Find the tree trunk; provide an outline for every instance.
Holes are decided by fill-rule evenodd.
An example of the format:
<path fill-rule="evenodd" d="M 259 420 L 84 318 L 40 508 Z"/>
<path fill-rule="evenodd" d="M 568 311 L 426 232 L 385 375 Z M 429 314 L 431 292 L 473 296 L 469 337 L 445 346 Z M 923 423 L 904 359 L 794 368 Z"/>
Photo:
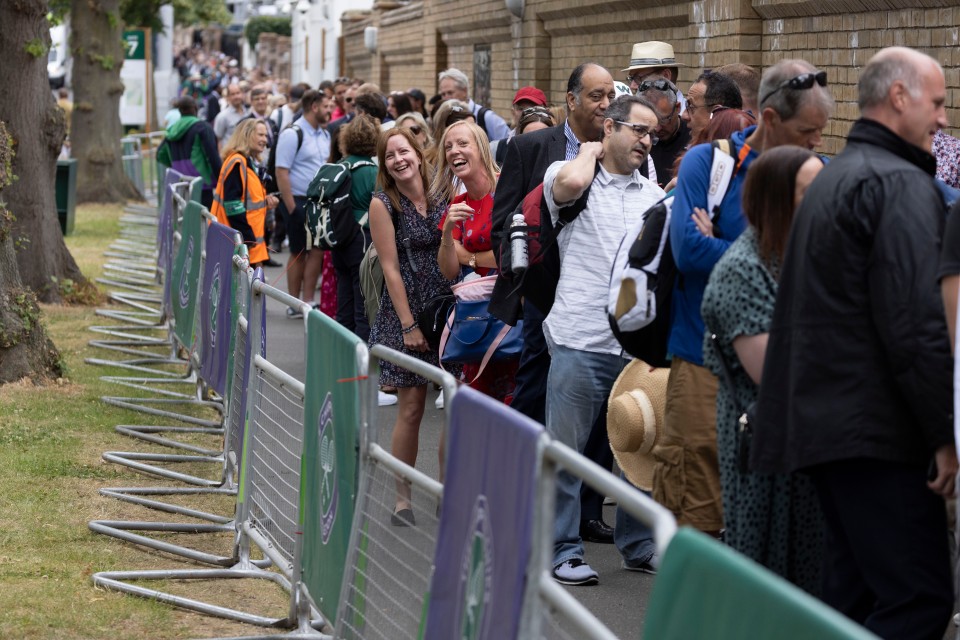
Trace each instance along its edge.
<path fill-rule="evenodd" d="M 89 286 L 66 247 L 58 221 L 55 198 L 56 160 L 65 136 L 65 121 L 63 112 L 56 104 L 49 88 L 46 69 L 46 52 L 50 47 L 49 24 L 45 17 L 49 9 L 47 0 L 0 0 L 0 88 L 0 116 L 13 140 L 14 158 L 5 175 L 18 177 L 4 192 L 3 200 L 14 218 L 6 223 L 13 249 L 3 249 L 4 258 L 16 257 L 20 276 L 15 279 L 33 290 L 41 300 L 52 302 L 62 300 L 61 291 L 57 284 L 69 280 L 85 289 Z M 15 281 L 8 275 L 0 274 L 0 294 Z"/>
<path fill-rule="evenodd" d="M 38 380 L 63 376 L 60 354 L 47 336 L 43 326 L 39 321 L 40 312 L 34 294 L 21 283 L 14 245 L 12 218 L 0 198 L 0 384 L 15 381 L 27 377 Z M 10 183 L 13 156 L 12 141 L 3 122 L 0 120 L 0 191 Z"/>
<path fill-rule="evenodd" d="M 78 161 L 77 202 L 125 202 L 130 199 L 140 199 L 140 195 L 123 170 L 120 142 L 123 133 L 119 115 L 119 102 L 123 92 L 120 71 L 124 58 L 122 39 L 123 22 L 120 15 L 120 0 L 84 0 L 73 2 L 71 10 L 71 50 L 73 58 L 74 106 L 71 141 L 73 155 Z"/>

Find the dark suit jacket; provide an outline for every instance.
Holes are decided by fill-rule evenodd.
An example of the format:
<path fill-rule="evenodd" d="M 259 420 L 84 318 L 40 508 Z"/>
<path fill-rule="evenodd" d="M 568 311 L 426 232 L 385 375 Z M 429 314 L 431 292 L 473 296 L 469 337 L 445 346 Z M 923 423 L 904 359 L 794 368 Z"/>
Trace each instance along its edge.
<path fill-rule="evenodd" d="M 564 160 L 566 152 L 566 141 L 563 124 L 554 127 L 514 137 L 507 142 L 507 151 L 494 197 L 493 220 L 493 245 L 498 248 L 501 242 L 509 241 L 508 227 L 510 215 L 528 193 L 542 182 L 547 168 L 554 162 Z M 489 307 L 491 312 L 505 322 L 514 325 L 520 314 L 520 295 L 512 279 L 504 275 L 498 278 Z M 495 256 L 499 260 L 500 252 L 495 250 Z"/>

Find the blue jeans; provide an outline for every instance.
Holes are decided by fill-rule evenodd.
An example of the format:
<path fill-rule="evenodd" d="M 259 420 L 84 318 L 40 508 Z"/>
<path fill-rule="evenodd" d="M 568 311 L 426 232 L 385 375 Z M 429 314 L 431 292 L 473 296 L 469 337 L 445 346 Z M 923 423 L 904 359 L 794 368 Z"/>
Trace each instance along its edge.
<path fill-rule="evenodd" d="M 622 509 L 618 507 L 616 511 L 616 517 L 614 531 L 614 541 L 623 559 L 629 564 L 635 566 L 639 565 L 650 560 L 656 551 L 652 530 L 646 525 L 639 521 Z M 620 478 L 629 483 L 621 470 Z M 649 492 L 643 491 L 644 495 L 650 496 Z"/>
<path fill-rule="evenodd" d="M 582 454 L 595 421 L 617 377 L 627 361 L 618 355 L 602 354 L 576 350 L 557 345 L 551 345 L 550 352 L 551 360 L 547 382 L 546 429 L 551 437 Z M 583 558 L 583 545 L 579 533 L 581 480 L 565 471 L 559 471 L 557 479 L 554 566 L 574 558 Z"/>

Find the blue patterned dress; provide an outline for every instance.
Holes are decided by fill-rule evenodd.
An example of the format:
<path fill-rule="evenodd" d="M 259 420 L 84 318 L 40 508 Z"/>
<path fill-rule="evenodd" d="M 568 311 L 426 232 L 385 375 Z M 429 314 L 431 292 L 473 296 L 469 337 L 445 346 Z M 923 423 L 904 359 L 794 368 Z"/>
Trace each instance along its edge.
<path fill-rule="evenodd" d="M 437 260 L 442 234 L 438 226 L 445 211 L 445 203 L 438 200 L 429 202 L 426 215 L 421 217 L 411 200 L 401 195 L 400 199 L 401 209 L 399 215 L 403 216 L 410 239 L 412 258 L 417 267 L 418 275 L 413 273 L 407 254 L 401 243 L 402 227 L 387 195 L 383 192 L 377 192 L 373 196 L 383 202 L 394 223 L 399 269 L 412 315 L 415 319 L 422 308 L 423 303 L 433 297 L 450 291 L 450 287 L 455 281 L 446 279 L 441 272 Z M 433 349 L 425 352 L 408 350 L 404 345 L 401 325 L 387 287 L 385 285 L 376 319 L 371 330 L 369 341 L 370 345 L 380 344 L 417 358 L 435 366 L 439 366 L 438 355 Z M 380 384 L 398 387 L 412 387 L 428 384 L 426 379 L 389 362 L 381 362 Z M 459 376 L 460 368 L 446 367 L 455 377 Z"/>
<path fill-rule="evenodd" d="M 720 259 L 711 274 L 702 303 L 702 315 L 707 329 L 704 341 L 704 363 L 720 381 L 717 397 L 717 440 L 726 544 L 816 596 L 821 592 L 823 519 L 812 482 L 803 474 L 773 475 L 740 472 L 737 463 L 738 420 L 742 409 L 756 400 L 758 387 L 745 372 L 732 346 L 733 340 L 740 336 L 754 336 L 769 332 L 778 286 L 775 275 L 760 258 L 756 233 L 753 227 L 748 227 Z M 724 380 L 717 347 L 709 337 L 711 332 L 716 334 L 724 356 L 731 369 L 736 398 L 731 397 Z M 754 429 L 762 429 L 764 425 L 754 425 Z M 764 366 L 777 366 L 768 362 Z"/>

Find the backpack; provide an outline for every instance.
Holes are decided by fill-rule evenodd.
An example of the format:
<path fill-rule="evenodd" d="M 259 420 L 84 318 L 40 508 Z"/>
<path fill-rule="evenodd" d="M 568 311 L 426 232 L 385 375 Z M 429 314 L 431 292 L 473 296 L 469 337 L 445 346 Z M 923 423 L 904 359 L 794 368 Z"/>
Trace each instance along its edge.
<path fill-rule="evenodd" d="M 377 166 L 371 161 L 358 161 L 352 165 L 345 163 L 326 163 L 321 166 L 311 181 L 306 193 L 307 202 L 305 206 L 307 241 L 307 247 L 315 247 L 326 250 L 340 249 L 348 245 L 366 221 L 369 214 L 365 214 L 359 222 L 355 219 L 350 201 L 350 196 L 352 185 L 352 171 L 363 166 Z"/>
<path fill-rule="evenodd" d="M 562 229 L 577 217 L 585 209 L 591 186 L 587 188 L 575 202 L 559 211 L 557 224 L 553 224 L 543 195 L 545 186 L 541 182 L 526 195 L 505 221 L 504 238 L 501 244 L 501 255 L 499 263 L 504 276 L 512 280 L 515 291 L 519 291 L 546 315 L 553 305 L 560 274 L 560 254 L 556 243 Z M 509 235 L 516 230 L 526 231 L 528 266 L 521 275 L 512 272 L 512 249 Z M 523 216 L 526 224 L 518 227 L 512 227 L 513 217 L 519 214 Z M 600 171 L 599 161 L 595 170 L 595 175 Z"/>
<path fill-rule="evenodd" d="M 279 133 L 274 138 L 274 142 L 269 151 L 268 158 L 265 170 L 266 172 L 266 178 L 264 181 L 264 187 L 268 193 L 278 192 L 279 188 L 276 178 L 276 156 L 279 139 Z M 291 129 L 295 131 L 297 136 L 297 146 L 296 150 L 298 153 L 303 143 L 303 131 L 294 121 L 284 129 Z"/>
<path fill-rule="evenodd" d="M 476 122 L 483 130 L 486 135 L 487 133 L 488 141 L 489 141 L 490 134 L 487 130 L 487 127 L 485 121 L 485 116 L 489 109 L 485 107 L 481 106 L 477 113 L 475 118 Z"/>
<path fill-rule="evenodd" d="M 613 334 L 627 353 L 655 367 L 669 366 L 667 356 L 667 344 L 671 328 L 670 309 L 677 271 L 668 236 L 674 196 L 670 194 L 647 210 L 622 241 L 613 264 L 607 307 L 608 318 Z M 707 208 L 713 221 L 717 221 L 720 211 L 720 204 L 727 193 L 737 168 L 738 159 L 732 154 L 730 141 L 725 139 L 712 142 L 713 156 L 707 198 Z"/>

